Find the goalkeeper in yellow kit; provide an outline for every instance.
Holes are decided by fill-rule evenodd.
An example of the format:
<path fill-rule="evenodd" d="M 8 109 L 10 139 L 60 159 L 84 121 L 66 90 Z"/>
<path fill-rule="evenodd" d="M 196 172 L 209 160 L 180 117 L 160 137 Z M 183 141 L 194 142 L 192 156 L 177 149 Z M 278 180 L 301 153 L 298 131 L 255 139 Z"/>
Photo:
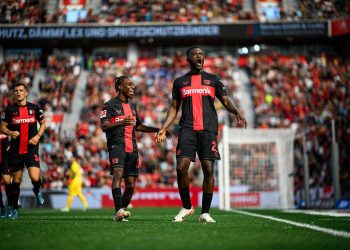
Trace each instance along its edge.
<path fill-rule="evenodd" d="M 70 210 L 71 205 L 75 196 L 78 196 L 81 201 L 82 202 L 84 207 L 83 210 L 86 211 L 88 207 L 88 205 L 86 199 L 82 193 L 82 173 L 83 171 L 78 161 L 78 157 L 74 152 L 73 155 L 71 159 L 71 163 L 69 176 L 68 183 L 68 194 L 69 194 L 66 207 L 60 210 L 63 212 L 69 212 Z"/>

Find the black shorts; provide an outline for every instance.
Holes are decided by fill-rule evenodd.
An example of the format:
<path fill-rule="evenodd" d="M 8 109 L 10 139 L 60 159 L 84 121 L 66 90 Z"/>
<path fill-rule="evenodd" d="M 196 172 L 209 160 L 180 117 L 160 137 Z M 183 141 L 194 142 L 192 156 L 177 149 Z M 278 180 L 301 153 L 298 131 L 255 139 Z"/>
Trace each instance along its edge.
<path fill-rule="evenodd" d="M 221 160 L 220 155 L 217 148 L 217 134 L 212 132 L 206 131 L 195 131 L 191 129 L 182 127 L 179 131 L 179 135 L 177 147 L 176 152 L 176 157 L 184 157 L 189 158 L 193 161 L 197 160 L 196 159 L 196 151 L 200 160 Z"/>
<path fill-rule="evenodd" d="M 11 173 L 17 172 L 25 167 L 36 167 L 40 168 L 40 162 L 39 155 L 37 150 L 32 150 L 25 154 L 22 154 L 14 153 L 10 151 L 8 163 L 8 171 Z"/>
<path fill-rule="evenodd" d="M 125 169 L 124 170 L 123 176 L 138 176 L 139 174 L 139 169 L 138 152 L 134 152 L 130 153 L 126 152 L 122 149 L 121 148 L 116 146 L 116 147 L 109 149 L 109 158 L 111 166 L 111 170 L 110 174 L 113 175 L 113 169 L 117 167 Z"/>

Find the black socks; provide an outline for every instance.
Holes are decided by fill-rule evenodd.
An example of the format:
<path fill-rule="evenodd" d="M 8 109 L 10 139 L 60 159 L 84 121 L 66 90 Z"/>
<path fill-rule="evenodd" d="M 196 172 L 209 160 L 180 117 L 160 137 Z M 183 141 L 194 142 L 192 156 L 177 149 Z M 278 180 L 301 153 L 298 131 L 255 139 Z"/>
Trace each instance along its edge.
<path fill-rule="evenodd" d="M 202 209 L 201 214 L 205 213 L 209 213 L 209 212 L 211 205 L 213 194 L 214 193 L 203 193 L 202 202 Z"/>
<path fill-rule="evenodd" d="M 39 193 L 41 184 L 41 179 L 40 179 L 36 182 L 32 181 L 33 187 L 33 191 L 36 196 L 38 193 Z"/>
<path fill-rule="evenodd" d="M 13 209 L 18 209 L 18 203 L 20 191 L 20 184 L 18 183 L 12 183 L 12 196 L 11 194 L 12 199 L 12 203 Z"/>
<path fill-rule="evenodd" d="M 114 201 L 115 209 L 117 213 L 119 210 L 122 206 L 122 199 L 121 188 L 115 188 L 113 189 L 112 190 L 112 194 Z"/>
<path fill-rule="evenodd" d="M 191 206 L 190 195 L 189 189 L 188 187 L 186 188 L 179 188 L 179 191 L 180 195 L 183 205 L 183 207 L 187 209 L 191 209 L 192 205 Z"/>

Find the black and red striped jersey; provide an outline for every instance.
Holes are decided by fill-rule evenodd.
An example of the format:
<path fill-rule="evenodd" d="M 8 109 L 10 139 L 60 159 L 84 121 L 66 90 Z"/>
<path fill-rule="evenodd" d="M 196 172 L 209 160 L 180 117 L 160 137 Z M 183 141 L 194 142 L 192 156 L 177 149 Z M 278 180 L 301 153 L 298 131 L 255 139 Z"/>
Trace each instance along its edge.
<path fill-rule="evenodd" d="M 108 150 L 114 146 L 117 146 L 125 150 L 125 152 L 137 152 L 137 148 L 135 132 L 135 128 L 141 124 L 141 120 L 137 112 L 135 104 L 130 102 L 126 103 L 122 102 L 117 96 L 105 103 L 101 111 L 101 124 L 106 120 L 112 123 L 121 121 L 127 116 L 131 115 L 136 121 L 136 126 L 120 126 L 110 129 L 106 131 L 107 143 Z"/>
<path fill-rule="evenodd" d="M 8 144 L 8 136 L 0 132 L 0 163 L 2 163 L 4 158 L 4 154 L 5 155 Z"/>
<path fill-rule="evenodd" d="M 182 102 L 182 114 L 179 125 L 182 127 L 190 128 L 196 131 L 210 131 L 216 133 L 218 132 L 218 120 L 216 110 L 214 105 L 215 97 L 220 97 L 228 94 L 220 78 L 217 76 L 204 71 L 202 71 L 198 74 L 191 74 L 190 72 L 176 79 L 173 84 L 172 97 L 175 100 Z"/>
<path fill-rule="evenodd" d="M 8 129 L 12 131 L 18 131 L 20 135 L 15 139 L 11 139 L 10 143 L 10 147 L 12 152 L 18 152 L 18 154 L 26 154 L 29 150 L 37 148 L 39 144 L 35 145 L 29 145 L 29 140 L 35 136 L 38 132 L 38 128 L 37 123 L 42 121 L 44 118 L 44 114 L 38 105 L 29 102 L 24 106 L 20 106 L 16 104 L 9 106 L 6 108 L 2 115 L 2 120 L 8 123 Z"/>

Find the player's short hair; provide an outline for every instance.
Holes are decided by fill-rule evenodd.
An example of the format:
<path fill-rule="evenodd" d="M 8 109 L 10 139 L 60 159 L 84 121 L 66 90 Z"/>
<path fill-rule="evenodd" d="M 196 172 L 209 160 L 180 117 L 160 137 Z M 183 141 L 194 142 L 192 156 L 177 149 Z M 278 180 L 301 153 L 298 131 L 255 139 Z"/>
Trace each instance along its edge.
<path fill-rule="evenodd" d="M 21 83 L 16 83 L 14 86 L 14 90 L 16 87 L 23 86 L 24 87 L 27 92 L 28 92 L 28 88 L 26 84 L 19 82 Z"/>
<path fill-rule="evenodd" d="M 118 90 L 119 88 L 119 87 L 125 79 L 129 78 L 128 76 L 122 75 L 123 76 L 116 77 L 115 80 L 115 89 Z"/>
<path fill-rule="evenodd" d="M 186 52 L 187 59 L 190 55 L 190 52 L 193 51 L 191 50 L 196 48 L 200 49 L 201 48 L 197 46 L 193 46 L 189 48 Z"/>

